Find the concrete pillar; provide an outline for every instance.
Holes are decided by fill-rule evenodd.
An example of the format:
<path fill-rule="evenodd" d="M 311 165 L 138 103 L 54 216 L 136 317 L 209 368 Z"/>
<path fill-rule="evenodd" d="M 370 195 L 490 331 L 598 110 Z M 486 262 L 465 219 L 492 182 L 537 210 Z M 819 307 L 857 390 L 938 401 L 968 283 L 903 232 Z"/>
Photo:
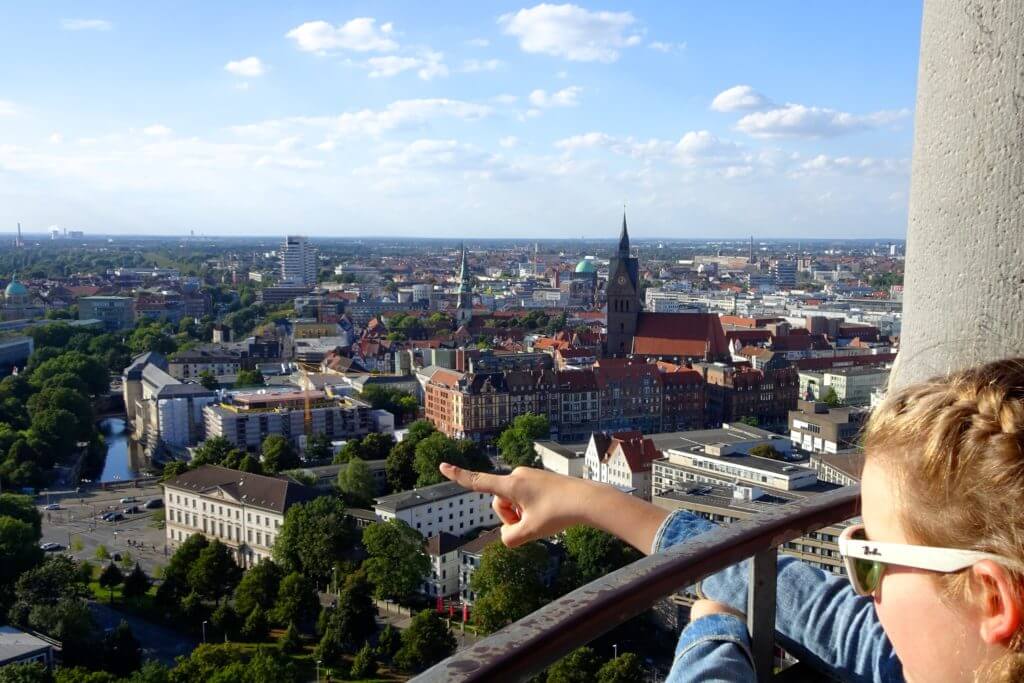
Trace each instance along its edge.
<path fill-rule="evenodd" d="M 938 374 L 1011 355 L 1024 355 L 1024 0 L 924 0 L 910 198 L 907 255 L 901 347 L 890 386 L 900 386 Z"/>

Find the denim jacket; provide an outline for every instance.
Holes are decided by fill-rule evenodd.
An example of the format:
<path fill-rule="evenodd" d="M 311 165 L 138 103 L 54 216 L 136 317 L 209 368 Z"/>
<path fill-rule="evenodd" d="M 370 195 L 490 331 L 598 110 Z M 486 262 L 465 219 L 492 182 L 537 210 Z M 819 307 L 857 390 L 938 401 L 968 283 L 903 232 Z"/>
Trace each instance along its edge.
<path fill-rule="evenodd" d="M 898 683 L 903 681 L 902 667 L 879 621 L 871 598 L 856 595 L 846 578 L 833 575 L 789 557 L 781 556 L 778 563 L 775 630 L 778 644 L 801 661 L 839 680 L 855 683 Z M 669 683 L 727 680 L 742 683 L 755 680 L 749 654 L 749 635 L 740 619 L 726 615 L 711 615 L 692 623 L 681 635 L 674 664 L 667 679 Z M 703 579 L 700 590 L 706 598 L 727 604 L 746 614 L 749 560 Z M 669 515 L 656 533 L 652 548 L 655 553 L 691 539 L 717 526 L 691 513 L 679 510 Z"/>

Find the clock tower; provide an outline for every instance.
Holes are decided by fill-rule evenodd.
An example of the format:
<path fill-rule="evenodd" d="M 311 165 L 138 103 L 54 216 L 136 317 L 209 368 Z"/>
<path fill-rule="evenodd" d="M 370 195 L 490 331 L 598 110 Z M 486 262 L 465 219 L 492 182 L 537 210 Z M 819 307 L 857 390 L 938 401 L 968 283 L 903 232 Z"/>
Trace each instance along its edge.
<path fill-rule="evenodd" d="M 631 256 L 625 211 L 616 255 L 610 260 L 609 275 L 606 289 L 607 309 L 607 336 L 605 350 L 607 356 L 623 356 L 632 352 L 633 340 L 641 307 L 639 295 L 640 287 L 638 258 Z"/>

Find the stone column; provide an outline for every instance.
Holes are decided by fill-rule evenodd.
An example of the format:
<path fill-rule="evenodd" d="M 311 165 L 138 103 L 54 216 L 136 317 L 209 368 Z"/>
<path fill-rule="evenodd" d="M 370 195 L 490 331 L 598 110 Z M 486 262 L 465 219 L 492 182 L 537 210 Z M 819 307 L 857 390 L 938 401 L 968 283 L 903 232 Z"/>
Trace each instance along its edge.
<path fill-rule="evenodd" d="M 1024 354 L 1024 0 L 924 0 L 910 199 L 901 347 L 890 385 L 895 387 L 993 359 Z"/>

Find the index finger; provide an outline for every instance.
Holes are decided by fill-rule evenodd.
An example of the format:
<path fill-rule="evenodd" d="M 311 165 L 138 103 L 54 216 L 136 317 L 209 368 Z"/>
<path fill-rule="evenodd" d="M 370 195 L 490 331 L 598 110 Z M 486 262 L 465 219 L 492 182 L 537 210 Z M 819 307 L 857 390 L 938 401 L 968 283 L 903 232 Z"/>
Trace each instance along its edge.
<path fill-rule="evenodd" d="M 442 474 L 449 479 L 472 491 L 483 492 L 506 496 L 509 490 L 509 483 L 506 476 L 486 473 L 469 470 L 447 463 L 442 462 L 439 467 Z"/>

